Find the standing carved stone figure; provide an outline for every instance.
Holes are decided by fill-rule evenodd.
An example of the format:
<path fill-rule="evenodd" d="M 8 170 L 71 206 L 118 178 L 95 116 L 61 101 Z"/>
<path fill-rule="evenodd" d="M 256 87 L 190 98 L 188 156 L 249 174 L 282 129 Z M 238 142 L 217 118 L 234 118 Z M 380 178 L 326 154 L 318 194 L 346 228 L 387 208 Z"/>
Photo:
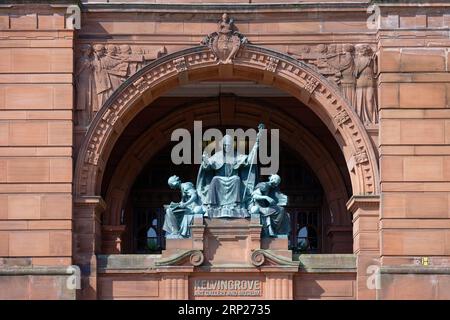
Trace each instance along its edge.
<path fill-rule="evenodd" d="M 354 54 L 354 50 L 355 50 L 354 46 L 350 44 L 343 45 L 343 53 L 340 58 L 339 64 L 339 68 L 341 73 L 341 77 L 340 82 L 341 88 L 344 95 L 352 106 L 355 106 L 356 98 L 355 93 L 356 95 L 355 88 L 356 84 L 354 74 L 355 67 Z"/>
<path fill-rule="evenodd" d="M 94 57 L 93 61 L 94 71 L 94 77 L 96 89 L 97 101 L 97 105 L 99 109 L 107 99 L 111 91 L 111 83 L 105 66 L 103 62 L 105 52 L 105 48 L 103 44 L 96 44 L 93 46 L 94 50 Z"/>
<path fill-rule="evenodd" d="M 191 182 L 182 183 L 178 176 L 174 175 L 168 179 L 168 184 L 171 189 L 181 189 L 181 200 L 178 204 L 173 202 L 169 205 L 165 205 L 166 214 L 163 229 L 166 233 L 166 238 L 186 238 L 190 237 L 190 226 L 192 223 L 194 218 L 194 214 L 202 214 L 203 212 L 200 199 L 194 186 Z"/>
<path fill-rule="evenodd" d="M 133 55 L 132 52 L 131 48 L 128 44 L 124 44 L 119 46 L 119 57 L 125 61 L 129 62 L 128 63 L 127 73 L 127 77 L 131 76 L 133 74 L 138 71 L 138 65 L 143 63 L 144 59 L 143 55 Z"/>
<path fill-rule="evenodd" d="M 358 45 L 356 48 L 356 54 L 354 76 L 356 79 L 356 100 L 354 104 L 357 113 L 365 124 L 378 123 L 378 109 L 376 101 L 375 82 L 374 78 L 376 73 L 375 54 L 369 45 Z"/>
<path fill-rule="evenodd" d="M 105 55 L 105 46 L 101 44 L 94 44 L 94 76 L 98 101 L 98 108 L 100 108 L 107 99 L 111 96 L 113 92 L 122 82 L 122 77 L 126 76 L 126 65 L 121 58 L 115 56 L 116 50 L 114 45 L 107 45 L 107 52 Z"/>
<path fill-rule="evenodd" d="M 81 126 L 87 126 L 93 118 L 97 103 L 95 91 L 95 83 L 93 74 L 92 53 L 92 47 L 88 44 L 83 44 L 80 49 L 82 55 L 80 57 L 77 61 L 76 65 L 75 82 L 77 93 L 76 109 L 77 113 L 77 124 Z"/>

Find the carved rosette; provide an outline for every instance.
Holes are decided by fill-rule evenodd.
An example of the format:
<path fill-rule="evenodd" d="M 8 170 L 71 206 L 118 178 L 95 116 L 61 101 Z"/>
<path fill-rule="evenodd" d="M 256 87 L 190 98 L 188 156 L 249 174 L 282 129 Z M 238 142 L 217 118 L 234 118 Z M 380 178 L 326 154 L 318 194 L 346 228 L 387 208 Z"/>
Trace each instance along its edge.
<path fill-rule="evenodd" d="M 199 266 L 203 264 L 204 260 L 204 256 L 203 252 L 199 250 L 194 250 L 196 251 L 191 252 L 190 257 L 189 259 L 191 264 L 194 266 Z"/>

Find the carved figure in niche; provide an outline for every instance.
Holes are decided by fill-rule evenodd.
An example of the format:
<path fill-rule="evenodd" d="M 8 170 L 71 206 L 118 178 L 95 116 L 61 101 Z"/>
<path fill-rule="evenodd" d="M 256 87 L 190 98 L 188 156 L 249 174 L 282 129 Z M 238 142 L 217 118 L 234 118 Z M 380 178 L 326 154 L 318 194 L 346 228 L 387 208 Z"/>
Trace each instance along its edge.
<path fill-rule="evenodd" d="M 76 104 L 77 118 L 77 124 L 83 126 L 87 126 L 90 122 L 98 110 L 95 89 L 95 84 L 93 72 L 92 55 L 93 51 L 91 45 L 87 44 L 83 44 L 80 48 L 81 54 L 76 63 L 75 84 L 77 92 Z"/>
<path fill-rule="evenodd" d="M 343 93 L 352 106 L 354 106 L 356 98 L 355 95 L 355 89 L 356 83 L 354 75 L 355 66 L 354 55 L 355 50 L 354 46 L 350 44 L 343 45 L 343 53 L 340 58 L 338 67 L 340 71 L 340 85 Z"/>
<path fill-rule="evenodd" d="M 376 65 L 375 61 L 377 56 L 369 45 L 357 45 L 356 50 L 355 65 L 354 76 L 356 80 L 356 94 L 354 106 L 358 115 L 365 124 L 371 124 L 378 123 L 378 109 L 376 99 L 375 83 Z"/>
<path fill-rule="evenodd" d="M 110 95 L 112 92 L 112 87 L 109 75 L 104 61 L 105 55 L 105 48 L 103 44 L 96 44 L 93 46 L 94 50 L 94 57 L 93 61 L 94 71 L 94 77 L 96 89 L 97 100 L 97 104 L 100 108 Z"/>
<path fill-rule="evenodd" d="M 287 235 L 290 230 L 290 220 L 289 215 L 284 208 L 287 204 L 288 199 L 286 195 L 280 192 L 279 187 L 281 180 L 279 175 L 274 174 L 269 177 L 269 181 L 257 184 L 252 194 L 252 204 L 249 211 L 253 214 L 260 214 L 261 222 L 263 226 L 263 235 L 273 237 Z"/>
<path fill-rule="evenodd" d="M 212 33 L 206 37 L 202 40 L 201 44 L 206 45 L 211 49 L 218 59 L 220 63 L 224 63 L 228 64 L 232 62 L 241 46 L 242 45 L 248 42 L 247 38 L 238 32 L 234 24 L 234 20 L 229 17 L 227 13 L 224 13 L 218 23 L 218 28 L 217 32 Z"/>
<path fill-rule="evenodd" d="M 192 223 L 194 218 L 194 214 L 203 214 L 202 204 L 195 188 L 191 182 L 182 183 L 178 176 L 174 175 L 168 179 L 168 184 L 171 189 L 180 189 L 181 193 L 181 200 L 178 204 L 173 202 L 168 205 L 165 205 L 165 220 L 163 225 L 163 229 L 166 233 L 166 238 L 190 238 L 190 226 Z"/>

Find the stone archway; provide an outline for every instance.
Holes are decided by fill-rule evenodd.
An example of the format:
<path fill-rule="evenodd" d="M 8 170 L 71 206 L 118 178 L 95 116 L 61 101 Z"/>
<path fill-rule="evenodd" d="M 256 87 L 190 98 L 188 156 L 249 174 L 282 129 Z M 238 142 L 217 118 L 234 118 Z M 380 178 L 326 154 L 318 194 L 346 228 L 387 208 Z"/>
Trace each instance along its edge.
<path fill-rule="evenodd" d="M 343 97 L 336 85 L 331 83 L 317 72 L 305 64 L 279 52 L 247 44 L 238 54 L 231 64 L 219 64 L 214 54 L 205 46 L 194 47 L 171 54 L 156 60 L 131 77 L 111 96 L 93 120 L 82 145 L 76 162 L 74 191 L 76 196 L 94 196 L 99 194 L 99 187 L 106 162 L 115 142 L 131 119 L 155 99 L 172 88 L 192 82 L 211 79 L 243 79 L 274 86 L 289 93 L 311 108 L 319 117 L 334 135 L 342 150 L 351 174 L 353 192 L 358 195 L 378 193 L 378 169 L 376 157 L 369 138 L 361 122 L 349 104 Z"/>
<path fill-rule="evenodd" d="M 305 64 L 279 52 L 251 45 L 247 45 L 239 51 L 232 64 L 219 64 L 216 57 L 205 45 L 179 51 L 156 60 L 131 77 L 109 98 L 96 115 L 89 128 L 78 154 L 75 170 L 74 195 L 74 259 L 85 271 L 83 279 L 85 290 L 81 293 L 84 298 L 96 297 L 96 261 L 95 254 L 100 251 L 101 237 L 101 214 L 107 206 L 100 196 L 101 182 L 109 156 L 117 140 L 126 127 L 136 115 L 158 97 L 173 88 L 190 83 L 205 80 L 249 80 L 266 85 L 270 85 L 289 93 L 306 105 L 323 121 L 339 145 L 346 160 L 354 195 L 378 195 L 379 183 L 377 159 L 369 138 L 360 120 L 335 84 L 331 83 L 317 72 Z"/>

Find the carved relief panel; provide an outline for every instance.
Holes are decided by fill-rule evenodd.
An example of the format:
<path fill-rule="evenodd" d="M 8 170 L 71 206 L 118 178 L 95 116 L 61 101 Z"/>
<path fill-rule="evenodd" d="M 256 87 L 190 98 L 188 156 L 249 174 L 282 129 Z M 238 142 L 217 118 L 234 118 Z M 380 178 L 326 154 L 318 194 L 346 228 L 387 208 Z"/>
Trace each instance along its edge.
<path fill-rule="evenodd" d="M 166 54 L 167 50 L 164 46 L 157 50 L 149 51 L 145 49 L 131 46 L 127 44 L 118 45 L 97 43 L 95 44 L 84 44 L 79 47 L 80 55 L 76 62 L 75 80 L 76 90 L 76 125 L 84 127 L 88 126 L 101 106 L 123 82 L 151 61 Z"/>
<path fill-rule="evenodd" d="M 339 86 L 343 94 L 365 125 L 378 124 L 378 111 L 376 91 L 376 54 L 370 45 L 364 44 L 353 45 L 351 44 L 320 44 L 315 46 L 302 45 L 298 47 L 294 50 L 290 48 L 287 53 L 318 70 L 322 75 Z"/>
<path fill-rule="evenodd" d="M 163 46 L 159 49 L 150 50 L 124 44 L 119 45 L 95 43 L 81 45 L 79 49 L 80 54 L 76 64 L 75 81 L 77 93 L 76 109 L 78 126 L 87 127 L 101 106 L 125 80 L 151 61 L 166 54 L 168 50 Z M 366 126 L 370 126 L 378 123 L 378 111 L 376 91 L 376 55 L 370 45 L 364 44 L 320 44 L 316 45 L 302 45 L 289 49 L 287 53 L 315 69 L 325 77 L 338 85 L 346 99 Z M 248 42 L 246 37 L 240 33 L 232 20 L 225 12 L 217 24 L 217 31 L 209 34 L 202 40 L 201 44 L 209 47 L 219 63 L 232 64 L 239 50 Z M 267 71 L 274 73 L 279 65 L 279 60 L 274 58 L 266 66 Z M 185 61 L 174 61 L 176 68 L 181 73 L 186 67 Z M 317 87 L 313 80 L 308 80 L 306 88 L 311 94 Z"/>

